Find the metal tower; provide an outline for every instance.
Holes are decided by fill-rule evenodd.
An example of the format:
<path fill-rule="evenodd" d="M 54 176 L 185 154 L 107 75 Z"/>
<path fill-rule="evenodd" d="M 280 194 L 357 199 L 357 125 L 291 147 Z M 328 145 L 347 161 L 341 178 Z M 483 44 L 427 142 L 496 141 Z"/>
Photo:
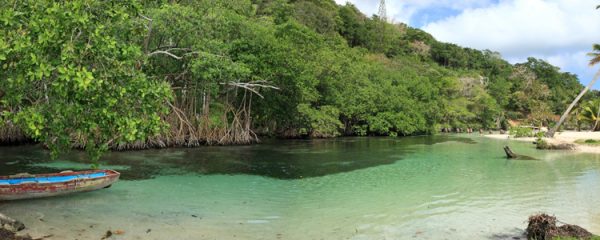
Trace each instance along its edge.
<path fill-rule="evenodd" d="M 386 2 L 385 0 L 381 0 L 380 2 L 378 14 L 380 19 L 385 22 L 387 22 L 387 17 Z"/>

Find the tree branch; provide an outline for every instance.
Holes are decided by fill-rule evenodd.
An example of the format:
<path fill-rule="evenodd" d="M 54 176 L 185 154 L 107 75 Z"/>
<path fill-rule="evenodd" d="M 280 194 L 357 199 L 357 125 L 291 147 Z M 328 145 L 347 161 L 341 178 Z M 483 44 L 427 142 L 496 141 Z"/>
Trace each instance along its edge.
<path fill-rule="evenodd" d="M 221 83 L 221 85 L 226 85 L 231 86 L 237 88 L 242 88 L 252 92 L 259 96 L 259 97 L 264 98 L 264 96 L 257 91 L 261 88 L 267 88 L 271 89 L 280 90 L 281 89 L 277 87 L 272 85 L 269 85 L 267 81 L 261 80 L 260 81 L 244 82 L 236 82 L 232 81 L 227 83 Z"/>
<path fill-rule="evenodd" d="M 164 54 L 171 57 L 176 59 L 179 60 L 183 59 L 183 57 L 179 56 L 176 55 L 172 53 L 167 50 L 166 51 L 158 50 L 148 54 L 149 57 L 160 54 Z"/>

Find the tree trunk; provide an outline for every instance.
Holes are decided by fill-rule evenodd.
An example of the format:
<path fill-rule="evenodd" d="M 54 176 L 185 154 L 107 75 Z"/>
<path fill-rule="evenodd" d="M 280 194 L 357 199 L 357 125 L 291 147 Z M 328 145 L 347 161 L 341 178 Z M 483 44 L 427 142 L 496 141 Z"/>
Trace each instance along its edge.
<path fill-rule="evenodd" d="M 592 80 L 580 93 L 571 104 L 563 114 L 560 119 L 558 123 L 551 129 L 546 133 L 546 137 L 548 137 L 552 138 L 566 119 L 573 108 L 579 101 L 588 90 L 593 86 L 600 76 L 600 71 L 598 71 Z"/>

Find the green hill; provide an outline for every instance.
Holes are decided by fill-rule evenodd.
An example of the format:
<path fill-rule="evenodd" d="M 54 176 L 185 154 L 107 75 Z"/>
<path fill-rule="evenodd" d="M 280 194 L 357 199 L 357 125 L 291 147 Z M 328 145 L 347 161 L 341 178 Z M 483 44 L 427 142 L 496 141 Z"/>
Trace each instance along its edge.
<path fill-rule="evenodd" d="M 0 2 L 0 109 L 5 128 L 17 129 L 3 132 L 5 140 L 22 130 L 27 136 L 46 143 L 56 152 L 73 146 L 89 149 L 91 153 L 99 153 L 109 148 L 119 149 L 209 144 L 237 144 L 255 142 L 258 135 L 285 137 L 332 137 L 344 135 L 403 135 L 432 134 L 445 129 L 490 129 L 507 128 L 507 119 L 517 119 L 537 125 L 548 125 L 583 87 L 575 75 L 563 72 L 543 60 L 531 58 L 525 63 L 511 65 L 496 52 L 475 50 L 437 41 L 429 33 L 404 25 L 381 22 L 377 16 L 365 16 L 353 5 L 338 6 L 333 0 L 261 0 L 101 1 L 79 0 L 62 3 L 46 0 Z"/>

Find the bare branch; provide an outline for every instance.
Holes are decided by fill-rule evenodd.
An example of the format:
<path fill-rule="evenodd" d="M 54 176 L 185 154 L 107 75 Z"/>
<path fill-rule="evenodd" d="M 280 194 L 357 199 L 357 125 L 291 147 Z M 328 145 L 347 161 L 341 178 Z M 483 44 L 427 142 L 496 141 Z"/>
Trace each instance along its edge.
<path fill-rule="evenodd" d="M 141 14 L 140 15 L 141 17 L 146 20 L 151 22 L 154 20 Z"/>
<path fill-rule="evenodd" d="M 221 85 L 228 85 L 237 88 L 242 88 L 252 92 L 259 96 L 259 97 L 264 98 L 264 96 L 257 91 L 261 88 L 267 88 L 271 89 L 280 90 L 281 89 L 277 87 L 272 85 L 269 85 L 267 81 L 263 80 L 258 80 L 260 81 L 244 82 L 236 82 L 232 81 L 227 83 L 221 83 Z"/>
<path fill-rule="evenodd" d="M 179 60 L 183 59 L 183 57 L 179 56 L 176 55 L 168 51 L 167 51 L 158 50 L 148 54 L 149 57 L 151 57 L 158 54 L 164 54 L 176 59 Z"/>

